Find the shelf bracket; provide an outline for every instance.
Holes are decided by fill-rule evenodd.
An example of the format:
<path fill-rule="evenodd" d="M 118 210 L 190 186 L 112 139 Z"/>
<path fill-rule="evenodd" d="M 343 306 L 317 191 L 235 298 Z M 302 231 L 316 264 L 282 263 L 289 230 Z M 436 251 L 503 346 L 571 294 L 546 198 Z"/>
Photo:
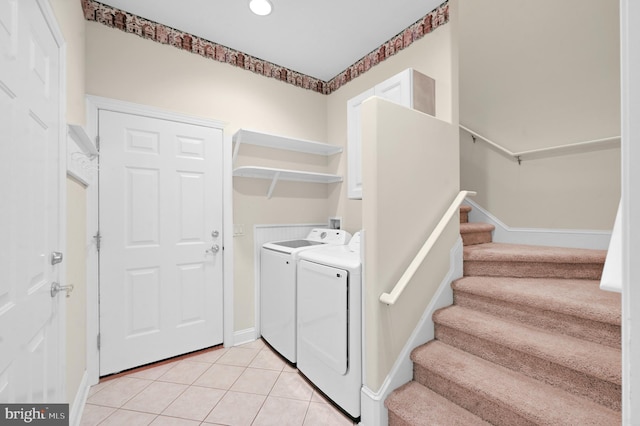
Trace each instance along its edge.
<path fill-rule="evenodd" d="M 273 177 L 272 182 L 269 189 L 267 194 L 267 198 L 270 199 L 272 196 L 273 191 L 279 178 L 280 174 L 280 172 L 276 172 Z"/>
<path fill-rule="evenodd" d="M 238 155 L 240 144 L 241 146 L 241 135 L 238 135 L 238 136 L 235 141 L 235 145 L 233 150 L 232 159 L 232 165 L 233 163 L 234 165 Z"/>

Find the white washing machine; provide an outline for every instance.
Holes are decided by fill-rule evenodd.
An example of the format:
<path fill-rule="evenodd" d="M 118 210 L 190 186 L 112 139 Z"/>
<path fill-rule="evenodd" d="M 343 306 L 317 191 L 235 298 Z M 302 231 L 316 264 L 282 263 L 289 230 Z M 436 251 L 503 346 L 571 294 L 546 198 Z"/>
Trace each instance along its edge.
<path fill-rule="evenodd" d="M 341 409 L 355 419 L 361 416 L 360 397 L 362 382 L 362 292 L 360 242 L 360 233 L 355 233 L 348 246 L 333 246 L 300 253 L 298 264 L 298 315 L 297 326 L 298 330 L 297 369 Z"/>
<path fill-rule="evenodd" d="M 260 293 L 260 321 L 261 335 L 275 350 L 292 363 L 296 363 L 296 262 L 299 254 L 329 245 L 344 245 L 349 242 L 352 235 L 343 230 L 329 229 L 313 229 L 305 239 L 264 243 L 261 250 Z"/>

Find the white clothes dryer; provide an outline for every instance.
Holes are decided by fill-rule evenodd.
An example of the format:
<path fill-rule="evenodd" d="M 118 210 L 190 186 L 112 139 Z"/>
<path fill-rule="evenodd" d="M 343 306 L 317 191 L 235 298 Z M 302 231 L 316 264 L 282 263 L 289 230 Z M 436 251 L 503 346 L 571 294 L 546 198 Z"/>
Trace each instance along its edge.
<path fill-rule="evenodd" d="M 261 251 L 260 290 L 260 327 L 262 337 L 270 346 L 291 363 L 296 363 L 296 265 L 298 254 L 329 245 L 345 245 L 350 241 L 351 234 L 343 230 L 317 228 L 310 231 L 305 239 L 271 242 L 263 244 Z"/>
<path fill-rule="evenodd" d="M 360 417 L 360 396 L 362 384 L 362 294 L 360 243 L 360 233 L 355 233 L 348 246 L 333 246 L 300 253 L 298 265 L 298 322 L 297 368 L 305 376 L 323 393 L 352 418 L 356 419 Z"/>

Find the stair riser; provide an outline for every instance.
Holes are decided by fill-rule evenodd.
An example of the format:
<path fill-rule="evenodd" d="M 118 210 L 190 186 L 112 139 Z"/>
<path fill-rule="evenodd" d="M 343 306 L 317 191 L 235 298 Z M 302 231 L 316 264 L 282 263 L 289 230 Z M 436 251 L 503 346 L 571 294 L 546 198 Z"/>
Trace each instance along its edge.
<path fill-rule="evenodd" d="M 465 259 L 463 264 L 464 276 L 481 276 L 527 278 L 551 278 L 580 279 L 599 280 L 601 276 L 603 265 L 599 264 L 552 263 L 546 262 L 522 262 L 510 261 L 506 262 L 496 261 L 474 261 Z"/>
<path fill-rule="evenodd" d="M 389 426 L 412 426 L 397 415 L 392 411 L 390 410 L 388 413 L 388 422 Z"/>
<path fill-rule="evenodd" d="M 561 388 L 576 395 L 588 398 L 598 403 L 615 410 L 620 411 L 621 407 L 621 387 L 611 382 L 572 369 L 519 350 L 515 350 L 507 346 L 470 335 L 459 330 L 440 324 L 436 324 L 435 338 L 443 342 L 489 361 L 547 383 Z"/>
<path fill-rule="evenodd" d="M 492 236 L 491 232 L 479 232 L 475 233 L 460 233 L 463 241 L 463 245 L 467 246 L 492 242 Z"/>
<path fill-rule="evenodd" d="M 460 206 L 459 211 L 460 223 L 468 223 L 469 221 L 469 212 L 472 210 L 471 207 L 463 205 L 464 206 Z"/>
<path fill-rule="evenodd" d="M 481 418 L 495 425 L 514 426 L 533 426 L 537 423 L 524 418 L 497 401 L 486 398 L 482 395 L 448 380 L 442 377 L 435 371 L 429 370 L 418 364 L 414 364 L 414 380 L 420 383 Z"/>
<path fill-rule="evenodd" d="M 415 381 L 411 381 L 397 389 L 384 401 L 389 413 L 389 424 L 393 426 L 403 425 L 412 426 L 492 426 L 473 414 Z"/>
<path fill-rule="evenodd" d="M 619 326 L 603 323 L 524 305 L 484 297 L 465 292 L 454 290 L 454 304 L 497 316 L 503 318 L 520 322 L 550 331 L 568 335 L 619 349 L 621 345 L 621 331 Z"/>

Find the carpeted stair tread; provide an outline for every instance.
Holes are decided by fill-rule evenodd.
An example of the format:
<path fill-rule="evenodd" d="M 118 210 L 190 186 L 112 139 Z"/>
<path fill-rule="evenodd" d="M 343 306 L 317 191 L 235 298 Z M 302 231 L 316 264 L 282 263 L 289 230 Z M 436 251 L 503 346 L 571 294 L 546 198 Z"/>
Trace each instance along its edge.
<path fill-rule="evenodd" d="M 436 324 L 446 326 L 514 350 L 527 353 L 543 359 L 549 362 L 563 366 L 600 379 L 621 385 L 621 351 L 610 347 L 555 333 L 546 332 L 542 330 L 503 320 L 494 316 L 458 306 L 451 306 L 435 312 L 432 318 Z"/>
<path fill-rule="evenodd" d="M 492 242 L 492 233 L 495 228 L 493 225 L 485 223 L 478 223 L 474 222 L 470 223 L 460 223 L 460 232 L 464 246 L 471 245 L 483 244 Z"/>
<path fill-rule="evenodd" d="M 607 346 L 556 333 L 548 332 L 509 321 L 502 320 L 494 316 L 457 306 L 453 306 L 434 313 L 435 335 L 436 339 L 489 361 L 558 387 L 618 411 L 621 409 L 621 351 Z"/>
<path fill-rule="evenodd" d="M 513 244 L 503 243 L 489 243 L 481 246 L 469 247 L 464 249 L 465 260 L 504 261 L 540 262 L 589 264 L 593 263 L 604 264 L 606 256 L 606 250 L 600 250 L 557 247 Z"/>
<path fill-rule="evenodd" d="M 472 222 L 468 223 L 460 223 L 460 233 L 485 232 L 490 232 L 494 230 L 495 226 L 487 223 L 477 222 Z"/>
<path fill-rule="evenodd" d="M 501 276 L 524 277 L 564 278 L 600 279 L 606 254 L 605 250 L 598 250 L 524 245 L 500 243 L 484 243 L 486 244 L 466 245 L 463 250 L 464 262 L 463 268 L 465 276 Z"/>
<path fill-rule="evenodd" d="M 389 425 L 394 426 L 457 426 L 490 425 L 487 422 L 429 389 L 412 380 L 394 391 L 385 402 L 389 412 Z"/>
<path fill-rule="evenodd" d="M 621 322 L 621 302 L 619 293 L 602 291 L 599 286 L 599 282 L 595 280 L 585 280 L 565 279 L 494 277 L 464 277 L 455 281 L 452 285 L 454 293 L 463 292 L 512 303 L 534 307 L 542 310 L 558 312 L 567 315 L 619 326 Z"/>
<path fill-rule="evenodd" d="M 411 357 L 414 363 L 414 380 L 430 388 L 455 403 L 493 424 L 504 425 L 535 424 L 556 425 L 574 424 L 579 425 L 612 425 L 621 423 L 621 413 L 519 373 L 487 361 L 436 340 L 414 349 Z"/>

